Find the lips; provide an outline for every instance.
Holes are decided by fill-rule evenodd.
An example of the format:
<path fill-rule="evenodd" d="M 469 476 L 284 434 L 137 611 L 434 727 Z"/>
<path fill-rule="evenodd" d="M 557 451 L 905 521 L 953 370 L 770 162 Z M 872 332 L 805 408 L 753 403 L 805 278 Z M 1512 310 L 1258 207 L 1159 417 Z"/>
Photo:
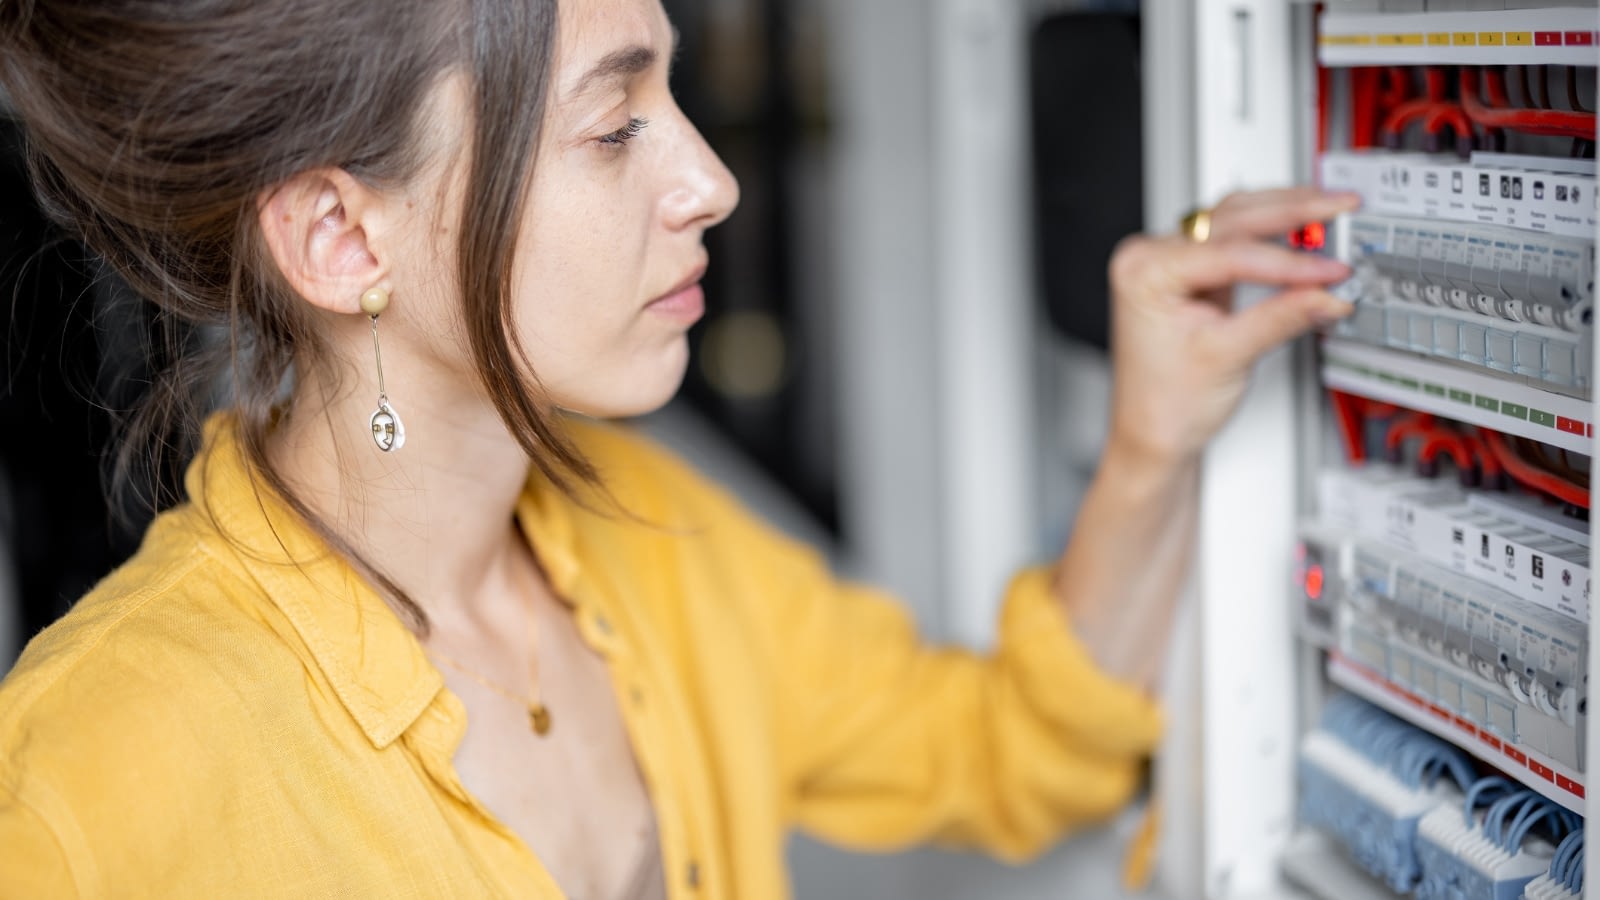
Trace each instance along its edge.
<path fill-rule="evenodd" d="M 674 323 L 674 328 L 688 328 L 704 316 L 705 309 L 704 294 L 699 283 L 706 271 L 706 265 L 702 262 L 669 291 L 648 303 L 645 308 L 648 313 Z"/>
<path fill-rule="evenodd" d="M 708 267 L 706 263 L 700 263 L 692 271 L 668 291 L 652 300 L 649 305 L 653 305 L 671 300 L 698 285 L 706 273 Z"/>

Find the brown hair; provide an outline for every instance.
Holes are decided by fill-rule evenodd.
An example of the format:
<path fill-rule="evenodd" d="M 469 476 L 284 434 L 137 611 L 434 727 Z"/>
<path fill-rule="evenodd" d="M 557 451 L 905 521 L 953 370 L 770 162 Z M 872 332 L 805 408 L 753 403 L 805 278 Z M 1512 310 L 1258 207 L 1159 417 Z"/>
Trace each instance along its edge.
<path fill-rule="evenodd" d="M 327 351 L 274 265 L 259 234 L 255 198 L 264 190 L 310 168 L 341 167 L 370 185 L 400 184 L 420 167 L 416 117 L 425 95 L 448 70 L 468 75 L 474 133 L 455 264 L 469 346 L 487 393 L 538 471 L 566 493 L 599 481 L 594 470 L 561 433 L 551 410 L 539 401 L 531 368 L 510 324 L 513 253 L 544 109 L 556 28 L 556 0 L 166 0 L 0 0 L 0 79 L 24 121 L 36 187 L 47 209 L 157 307 L 154 330 L 175 355 L 128 420 L 114 462 L 114 489 L 134 490 L 132 472 L 191 456 L 219 375 L 229 378 L 238 437 L 253 470 L 335 549 L 366 571 L 417 629 L 427 631 L 427 617 L 399 586 L 365 562 L 291 491 L 267 459 L 266 438 L 294 368 L 321 364 Z M 179 499 L 154 487 L 142 498 L 153 511 Z"/>

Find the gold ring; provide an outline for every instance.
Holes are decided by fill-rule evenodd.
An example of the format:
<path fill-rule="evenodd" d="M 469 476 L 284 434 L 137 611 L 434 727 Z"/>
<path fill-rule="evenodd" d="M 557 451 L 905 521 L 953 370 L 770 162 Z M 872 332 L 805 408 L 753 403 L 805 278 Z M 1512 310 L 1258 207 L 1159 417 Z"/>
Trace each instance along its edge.
<path fill-rule="evenodd" d="M 1212 221 L 1212 210 L 1208 208 L 1196 208 L 1185 215 L 1180 221 L 1180 232 L 1190 241 L 1197 243 L 1205 243 L 1211 235 Z"/>

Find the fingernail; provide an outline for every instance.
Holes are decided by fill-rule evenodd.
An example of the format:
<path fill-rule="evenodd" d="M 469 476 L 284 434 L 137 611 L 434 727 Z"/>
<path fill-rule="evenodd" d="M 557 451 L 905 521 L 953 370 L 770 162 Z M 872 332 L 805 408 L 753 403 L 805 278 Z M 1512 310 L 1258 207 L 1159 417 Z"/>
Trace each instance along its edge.
<path fill-rule="evenodd" d="M 1349 316 L 1355 309 L 1355 305 L 1341 301 L 1335 301 L 1319 309 L 1313 316 L 1314 322 L 1320 327 L 1331 325 Z"/>
<path fill-rule="evenodd" d="M 1348 191 L 1329 192 L 1328 196 L 1341 208 L 1352 210 L 1358 208 L 1362 202 L 1362 198 L 1359 193 Z"/>

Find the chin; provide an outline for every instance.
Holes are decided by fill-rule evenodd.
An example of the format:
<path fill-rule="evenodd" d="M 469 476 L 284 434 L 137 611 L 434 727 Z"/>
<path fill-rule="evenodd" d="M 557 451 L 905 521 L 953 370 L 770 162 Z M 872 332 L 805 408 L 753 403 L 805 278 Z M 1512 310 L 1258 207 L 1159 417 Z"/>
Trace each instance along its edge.
<path fill-rule="evenodd" d="M 687 340 L 682 338 L 668 358 L 655 360 L 650 366 L 632 366 L 625 377 L 583 397 L 562 398 L 558 404 L 561 408 L 596 419 L 617 419 L 637 417 L 659 410 L 677 394 L 682 385 L 687 368 L 688 358 Z"/>

